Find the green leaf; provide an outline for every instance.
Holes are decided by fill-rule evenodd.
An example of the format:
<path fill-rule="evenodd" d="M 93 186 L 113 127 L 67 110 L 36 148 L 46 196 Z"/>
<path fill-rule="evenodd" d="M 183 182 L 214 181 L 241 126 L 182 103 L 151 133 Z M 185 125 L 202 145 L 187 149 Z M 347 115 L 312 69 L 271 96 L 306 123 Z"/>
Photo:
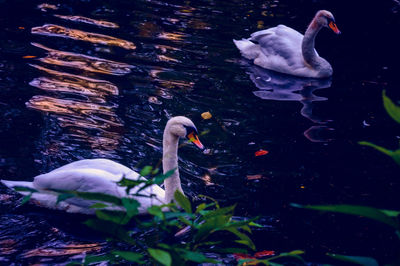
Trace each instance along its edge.
<path fill-rule="evenodd" d="M 123 177 L 117 184 L 122 187 L 126 187 L 127 194 L 133 188 L 139 185 L 147 182 L 148 181 L 144 179 L 134 180 L 128 179 L 124 177 Z"/>
<path fill-rule="evenodd" d="M 128 216 L 131 217 L 132 217 L 138 214 L 139 212 L 138 208 L 140 207 L 140 203 L 136 200 L 132 198 L 122 198 L 121 200 L 123 205 L 125 208 Z"/>
<path fill-rule="evenodd" d="M 253 250 L 257 249 L 256 248 L 254 244 L 250 238 L 245 234 L 240 232 L 236 229 L 232 228 L 227 228 L 229 229 L 223 229 L 230 232 L 236 235 L 240 240 L 235 242 L 237 242 L 243 244 L 249 247 Z"/>
<path fill-rule="evenodd" d="M 391 99 L 386 96 L 385 90 L 384 89 L 382 93 L 384 106 L 388 114 L 398 123 L 400 123 L 400 107 L 395 105 L 392 101 Z"/>
<path fill-rule="evenodd" d="M 196 207 L 196 211 L 195 212 L 196 214 L 205 209 L 207 206 L 205 203 L 202 203 Z"/>
<path fill-rule="evenodd" d="M 123 225 L 127 224 L 130 220 L 130 218 L 127 214 L 123 212 L 119 212 L 102 210 L 96 210 L 96 216 L 101 220 L 109 221 L 114 223 L 116 224 Z"/>
<path fill-rule="evenodd" d="M 140 175 L 143 176 L 147 176 L 151 173 L 153 169 L 152 166 L 146 166 L 140 171 Z"/>
<path fill-rule="evenodd" d="M 91 208 L 98 209 L 102 209 L 107 207 L 109 206 L 103 203 L 94 203 L 94 204 L 89 207 Z"/>
<path fill-rule="evenodd" d="M 157 176 L 152 179 L 153 184 L 159 184 L 163 183 L 165 179 L 169 178 L 176 170 L 176 168 L 175 168 L 173 169 L 172 169 L 163 174 L 161 174 Z"/>
<path fill-rule="evenodd" d="M 193 240 L 198 241 L 206 238 L 207 236 L 216 231 L 219 230 L 229 222 L 231 217 L 229 216 L 218 216 L 214 217 L 211 217 L 198 227 L 198 231 L 195 235 Z"/>
<path fill-rule="evenodd" d="M 344 255 L 334 254 L 327 253 L 328 256 L 335 259 L 346 262 L 348 262 L 360 265 L 371 266 L 377 266 L 379 265 L 375 259 L 369 257 L 353 256 L 348 256 Z"/>
<path fill-rule="evenodd" d="M 179 205 L 181 207 L 188 213 L 192 213 L 191 203 L 190 202 L 187 197 L 183 195 L 183 193 L 178 190 L 176 190 L 174 194 L 174 197 L 176 201 Z"/>
<path fill-rule="evenodd" d="M 245 254 L 249 251 L 247 249 L 237 248 L 213 248 L 215 249 L 210 249 L 211 252 L 224 253 L 230 254 L 237 253 L 241 253 Z"/>
<path fill-rule="evenodd" d="M 400 149 L 393 151 L 380 146 L 374 144 L 369 142 L 363 141 L 359 142 L 357 142 L 361 145 L 368 146 L 373 148 L 389 156 L 399 165 L 400 165 Z"/>
<path fill-rule="evenodd" d="M 115 255 L 119 256 L 124 259 L 131 262 L 135 262 L 140 264 L 144 264 L 146 262 L 142 261 L 142 259 L 144 256 L 142 254 L 134 252 L 124 251 L 113 251 L 111 252 L 114 256 Z"/>
<path fill-rule="evenodd" d="M 396 217 L 400 215 L 400 211 L 391 210 L 387 210 L 381 209 L 379 210 L 381 211 L 388 216 L 392 217 Z"/>
<path fill-rule="evenodd" d="M 291 206 L 299 208 L 313 209 L 316 210 L 334 212 L 342 213 L 365 217 L 376 220 L 391 226 L 395 228 L 395 229 L 399 229 L 400 227 L 399 223 L 394 219 L 383 212 L 379 209 L 374 208 L 370 207 L 353 205 L 309 205 L 305 206 L 297 204 L 292 203 Z"/>
<path fill-rule="evenodd" d="M 29 194 L 25 196 L 24 197 L 21 202 L 21 205 L 23 205 L 27 203 L 31 199 L 32 195 L 32 193 Z"/>
<path fill-rule="evenodd" d="M 154 205 L 152 206 L 147 209 L 148 213 L 159 218 L 163 220 L 164 219 L 164 215 L 160 206 Z"/>
<path fill-rule="evenodd" d="M 186 260 L 195 262 L 200 263 L 207 263 L 205 262 L 212 263 L 217 263 L 217 261 L 210 259 L 205 256 L 201 253 L 199 252 L 195 252 L 183 249 L 177 249 L 177 250 L 181 256 L 183 258 Z"/>
<path fill-rule="evenodd" d="M 101 262 L 107 261 L 108 262 L 112 261 L 114 258 L 113 256 L 106 254 L 108 255 L 87 255 L 84 259 L 84 265 L 88 265 L 92 263 Z"/>
<path fill-rule="evenodd" d="M 86 221 L 85 220 L 84 224 L 93 229 L 109 235 L 111 235 L 129 244 L 134 245 L 137 243 L 130 236 L 129 232 L 127 231 L 121 226 L 117 224 L 107 221 L 95 219 L 90 219 Z"/>
<path fill-rule="evenodd" d="M 38 191 L 32 188 L 28 187 L 19 186 L 15 186 L 12 188 L 16 191 L 21 192 L 32 192 L 30 193 L 38 192 Z"/>
<path fill-rule="evenodd" d="M 231 206 L 215 209 L 217 210 L 210 211 L 203 215 L 203 219 L 208 219 L 208 218 L 217 216 L 221 215 L 225 215 L 229 213 L 230 216 L 233 215 L 233 212 L 236 206 L 237 205 L 231 205 Z"/>
<path fill-rule="evenodd" d="M 78 191 L 60 190 L 52 190 L 59 193 L 68 194 L 72 194 L 76 196 L 77 197 L 89 200 L 94 200 L 101 201 L 114 204 L 115 205 L 120 206 L 122 205 L 121 200 L 120 198 L 112 195 L 94 192 L 82 192 Z"/>
<path fill-rule="evenodd" d="M 75 197 L 75 195 L 70 193 L 62 193 L 64 194 L 60 194 L 58 195 L 56 204 L 60 203 L 59 202 L 67 200 L 67 199 Z"/>
<path fill-rule="evenodd" d="M 285 253 L 286 254 L 290 256 L 297 255 L 301 255 L 305 253 L 303 250 L 295 250 Z"/>
<path fill-rule="evenodd" d="M 158 249 L 149 248 L 147 249 L 151 257 L 158 262 L 166 266 L 170 266 L 172 262 L 172 259 L 170 254 L 166 251 Z"/>

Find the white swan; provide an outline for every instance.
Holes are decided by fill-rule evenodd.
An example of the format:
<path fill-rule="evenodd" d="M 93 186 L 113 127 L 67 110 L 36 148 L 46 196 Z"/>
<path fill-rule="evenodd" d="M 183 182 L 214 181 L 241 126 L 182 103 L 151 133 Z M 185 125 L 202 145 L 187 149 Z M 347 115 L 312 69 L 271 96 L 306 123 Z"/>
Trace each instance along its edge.
<path fill-rule="evenodd" d="M 40 191 L 32 194 L 31 200 L 38 205 L 48 208 L 62 210 L 73 213 L 94 214 L 94 210 L 89 207 L 95 202 L 79 198 L 71 198 L 56 204 L 58 193 L 49 190 L 71 190 L 85 192 L 93 192 L 107 194 L 119 197 L 123 197 L 127 196 L 125 188 L 117 185 L 116 182 L 120 181 L 123 176 L 129 179 L 136 180 L 143 177 L 129 168 L 116 162 L 106 159 L 86 159 L 70 163 L 54 170 L 48 173 L 36 176 L 33 182 L 1 180 L 3 184 L 10 188 L 18 186 L 33 188 Z M 160 187 L 155 184 L 139 193 L 156 196 L 151 198 L 145 197 L 136 197 L 140 204 L 139 213 L 145 213 L 148 207 L 155 205 L 160 205 L 171 201 L 176 190 L 182 191 L 178 168 L 178 158 L 177 154 L 179 137 L 185 137 L 190 140 L 197 146 L 203 150 L 203 146 L 199 140 L 197 130 L 195 126 L 191 120 L 182 116 L 178 116 L 170 119 L 167 123 L 164 131 L 163 140 L 163 168 L 164 174 L 170 170 L 176 169 L 174 173 L 164 181 L 165 191 Z M 130 194 L 134 193 L 139 189 L 132 189 Z M 28 192 L 19 192 L 27 196 Z"/>
<path fill-rule="evenodd" d="M 336 25 L 333 15 L 329 11 L 323 10 L 318 11 L 308 27 L 304 36 L 297 31 L 284 25 L 279 25 L 275 27 L 259 31 L 252 33 L 250 38 L 239 40 L 233 40 L 235 44 L 245 58 L 250 60 L 254 60 L 254 64 L 258 65 L 264 68 L 287 74 L 304 77 L 317 78 L 323 78 L 330 77 L 333 73 L 331 65 L 323 58 L 319 56 L 315 49 L 315 37 L 322 27 L 329 27 L 337 34 L 341 34 Z"/>

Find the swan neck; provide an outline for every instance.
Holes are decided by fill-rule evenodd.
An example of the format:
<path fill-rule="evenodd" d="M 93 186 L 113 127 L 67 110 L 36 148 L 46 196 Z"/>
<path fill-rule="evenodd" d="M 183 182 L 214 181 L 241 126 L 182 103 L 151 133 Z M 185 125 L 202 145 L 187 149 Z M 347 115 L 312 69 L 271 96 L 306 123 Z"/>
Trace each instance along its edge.
<path fill-rule="evenodd" d="M 315 40 L 316 36 L 320 30 L 321 29 L 321 25 L 317 22 L 315 18 L 314 18 L 307 29 L 302 42 L 302 51 L 303 57 L 306 62 L 307 63 L 312 66 L 316 66 L 319 57 L 316 52 L 315 49 Z"/>
<path fill-rule="evenodd" d="M 171 170 L 175 169 L 174 173 L 171 176 L 164 180 L 165 192 L 165 203 L 171 202 L 174 198 L 174 194 L 176 190 L 178 190 L 183 193 L 183 191 L 181 187 L 181 183 L 179 175 L 178 166 L 178 158 L 177 154 L 179 139 L 179 137 L 173 134 L 169 131 L 169 127 L 166 127 L 163 138 L 163 161 L 162 159 L 163 167 L 163 172 L 164 174 Z"/>

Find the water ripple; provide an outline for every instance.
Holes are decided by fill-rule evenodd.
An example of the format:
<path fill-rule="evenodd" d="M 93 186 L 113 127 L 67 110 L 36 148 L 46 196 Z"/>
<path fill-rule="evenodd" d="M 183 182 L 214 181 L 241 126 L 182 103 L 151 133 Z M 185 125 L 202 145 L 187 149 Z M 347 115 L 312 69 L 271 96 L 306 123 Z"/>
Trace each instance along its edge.
<path fill-rule="evenodd" d="M 68 93 L 72 93 L 82 95 L 90 96 L 103 97 L 107 95 L 118 95 L 119 93 L 118 87 L 110 82 L 103 80 L 95 79 L 53 70 L 37 65 L 31 64 L 31 66 L 53 76 L 51 78 L 45 77 L 39 77 L 32 80 L 29 84 L 32 86 L 48 91 L 54 91 Z"/>
<path fill-rule="evenodd" d="M 119 25 L 115 23 L 107 21 L 102 20 L 98 20 L 86 17 L 80 16 L 75 16 L 61 15 L 55 14 L 54 16 L 62 19 L 71 21 L 76 22 L 89 24 L 98 26 L 102 27 L 111 28 L 119 28 Z"/>
<path fill-rule="evenodd" d="M 90 42 L 95 44 L 99 44 L 120 47 L 129 50 L 133 50 L 137 48 L 134 43 L 124 40 L 110 36 L 96 33 L 87 32 L 75 29 L 72 29 L 57 25 L 51 24 L 46 24 L 42 26 L 32 28 L 31 33 L 40 35 L 51 36 L 66 38 Z"/>
<path fill-rule="evenodd" d="M 47 51 L 48 55 L 44 58 L 40 58 L 39 60 L 44 63 L 75 68 L 87 71 L 115 75 L 124 75 L 130 73 L 133 66 L 123 63 L 104 59 L 70 52 L 66 52 L 53 49 L 47 47 L 43 45 L 36 43 L 31 44 L 37 47 L 41 48 Z"/>

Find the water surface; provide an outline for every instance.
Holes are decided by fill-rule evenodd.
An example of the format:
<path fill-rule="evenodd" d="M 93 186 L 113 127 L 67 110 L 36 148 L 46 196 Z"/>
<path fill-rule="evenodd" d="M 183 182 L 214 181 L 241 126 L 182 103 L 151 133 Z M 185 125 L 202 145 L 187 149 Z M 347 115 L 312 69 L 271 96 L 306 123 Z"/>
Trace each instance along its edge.
<path fill-rule="evenodd" d="M 395 100 L 400 99 L 397 58 L 400 41 L 393 36 L 400 25 L 397 2 L 373 3 L 352 6 L 326 1 L 205 1 L 110 1 L 93 0 L 83 1 L 46 2 L 36 1 L 0 1 L 0 148 L 0 179 L 32 180 L 34 176 L 79 159 L 100 157 L 112 159 L 137 170 L 146 165 L 156 165 L 160 159 L 163 127 L 169 118 L 176 115 L 190 116 L 200 131 L 209 131 L 200 138 L 208 150 L 203 153 L 190 144 L 181 148 L 179 162 L 184 191 L 196 200 L 197 194 L 206 194 L 228 204 L 238 203 L 237 214 L 241 216 L 261 216 L 267 228 L 255 234 L 258 248 L 279 251 L 302 249 L 315 256 L 329 252 L 374 256 L 384 262 L 394 254 L 399 245 L 388 228 L 360 219 L 295 210 L 289 207 L 290 202 L 309 204 L 343 203 L 367 205 L 388 209 L 398 207 L 400 183 L 397 166 L 388 158 L 370 149 L 358 146 L 357 141 L 368 140 L 395 150 L 399 136 L 399 126 L 386 115 L 382 106 L 381 93 L 383 88 Z M 20 207 L 20 198 L 1 186 L 0 248 L 2 263 L 63 263 L 80 253 L 56 254 L 54 250 L 77 250 L 76 245 L 103 243 L 103 250 L 108 249 L 102 239 L 80 228 L 80 218 L 25 206 Z M 332 64 L 335 76 L 327 80 L 298 79 L 258 68 L 242 58 L 231 40 L 250 36 L 251 32 L 280 24 L 284 24 L 303 32 L 318 9 L 327 9 L 333 12 L 342 35 L 337 36 L 324 28 L 317 37 L 317 51 Z M 208 111 L 214 116 L 211 120 L 203 120 L 200 114 Z M 266 156 L 254 156 L 259 149 L 270 151 Z M 96 246 L 78 246 L 99 251 Z"/>

